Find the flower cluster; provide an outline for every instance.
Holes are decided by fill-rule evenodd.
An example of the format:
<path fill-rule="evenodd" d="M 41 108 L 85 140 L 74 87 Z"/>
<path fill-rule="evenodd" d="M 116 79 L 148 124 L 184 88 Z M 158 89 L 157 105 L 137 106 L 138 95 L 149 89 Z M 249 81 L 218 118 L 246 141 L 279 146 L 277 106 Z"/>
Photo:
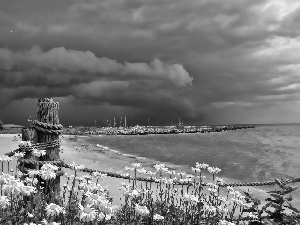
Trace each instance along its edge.
<path fill-rule="evenodd" d="M 23 158 L 25 154 L 22 152 L 17 153 L 19 152 L 15 152 L 13 156 L 14 157 L 18 159 L 21 158 Z"/>
<path fill-rule="evenodd" d="M 217 224 L 220 225 L 235 225 L 235 223 L 224 220 L 219 220 L 221 221 Z"/>
<path fill-rule="evenodd" d="M 195 204 L 199 202 L 199 198 L 196 196 L 191 194 L 185 193 L 183 197 L 184 200 L 191 203 L 195 203 Z"/>
<path fill-rule="evenodd" d="M 47 163 L 43 165 L 40 170 L 30 170 L 29 169 L 28 174 L 30 178 L 34 178 L 36 176 L 42 176 L 40 177 L 44 180 L 48 180 L 53 179 L 56 177 L 56 172 L 59 168 L 56 166 L 49 163 Z"/>
<path fill-rule="evenodd" d="M 72 164 L 69 164 L 69 167 L 74 170 L 78 171 L 79 170 L 83 170 L 84 169 L 84 165 L 79 165 L 75 164 L 74 160 Z"/>
<path fill-rule="evenodd" d="M 209 165 L 204 163 L 200 163 L 196 162 L 196 168 L 203 169 L 207 169 L 205 168 L 209 167 Z"/>
<path fill-rule="evenodd" d="M 2 173 L 2 174 L 0 177 L 0 183 L 2 186 L 3 184 L 2 189 L 4 192 L 4 194 L 8 196 L 12 195 L 14 195 L 12 196 L 21 194 L 25 196 L 29 196 L 30 195 L 36 191 L 36 188 L 33 186 L 28 186 L 30 185 L 25 186 L 20 180 L 8 174 L 6 174 Z"/>
<path fill-rule="evenodd" d="M 101 221 L 105 219 L 105 220 L 109 220 L 113 215 L 115 211 L 116 207 L 111 205 L 110 201 L 107 198 L 105 194 L 101 195 L 102 194 L 95 194 L 90 192 L 86 192 L 85 194 L 86 198 L 85 197 L 84 205 L 79 204 L 79 219 L 83 222 L 90 222 L 96 220 Z"/>
<path fill-rule="evenodd" d="M 154 214 L 153 219 L 153 220 L 158 221 L 164 220 L 164 216 L 162 216 L 158 214 Z"/>
<path fill-rule="evenodd" d="M 39 172 L 42 179 L 45 180 L 54 179 L 56 176 L 56 172 L 54 172 L 58 170 L 58 167 L 49 163 L 47 163 L 42 166 L 40 171 Z"/>
<path fill-rule="evenodd" d="M 151 213 L 150 212 L 147 208 L 146 206 L 142 206 L 138 204 L 135 204 L 135 210 L 138 215 L 143 216 L 147 216 Z"/>
<path fill-rule="evenodd" d="M 155 166 L 154 164 L 154 168 L 157 170 L 155 171 L 166 172 L 168 171 L 168 168 L 164 165 L 166 164 L 157 164 Z"/>
<path fill-rule="evenodd" d="M 3 156 L 0 156 L 0 161 L 3 162 L 9 162 L 13 159 L 10 157 L 5 155 L 1 155 Z"/>
<path fill-rule="evenodd" d="M 46 150 L 41 150 L 33 149 L 31 153 L 33 153 L 31 154 L 37 157 L 43 156 L 46 155 Z"/>
<path fill-rule="evenodd" d="M 21 141 L 19 145 L 19 146 L 21 149 L 28 148 L 32 147 L 32 143 L 29 141 Z"/>
<path fill-rule="evenodd" d="M 108 188 L 97 183 L 93 182 L 92 181 L 88 182 L 85 180 L 81 180 L 79 184 L 78 185 L 78 190 L 79 190 L 85 193 L 88 192 L 97 194 L 106 195 L 107 195 L 108 190 L 106 189 Z"/>
<path fill-rule="evenodd" d="M 65 209 L 62 207 L 53 203 L 51 203 L 47 205 L 46 208 L 46 212 L 49 217 L 53 217 L 58 216 L 61 214 L 65 214 Z"/>
<path fill-rule="evenodd" d="M 216 167 L 208 167 L 208 169 L 209 173 L 213 174 L 217 174 L 217 173 L 221 172 L 221 169 L 220 169 Z"/>
<path fill-rule="evenodd" d="M 97 172 L 93 172 L 92 175 L 96 178 L 105 179 L 103 178 L 107 177 L 107 174 L 105 173 Z"/>
<path fill-rule="evenodd" d="M 10 203 L 10 202 L 7 196 L 0 196 L 0 209 L 4 209 L 8 207 Z"/>

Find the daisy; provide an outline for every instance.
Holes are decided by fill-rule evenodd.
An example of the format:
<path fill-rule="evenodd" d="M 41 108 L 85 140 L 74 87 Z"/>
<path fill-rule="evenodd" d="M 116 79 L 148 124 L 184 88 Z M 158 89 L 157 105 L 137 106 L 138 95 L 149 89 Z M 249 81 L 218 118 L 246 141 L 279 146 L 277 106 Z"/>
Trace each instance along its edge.
<path fill-rule="evenodd" d="M 138 204 L 137 205 L 136 203 L 135 208 L 136 213 L 142 216 L 145 216 L 149 215 L 150 212 L 149 211 L 146 206 L 142 206 Z"/>
<path fill-rule="evenodd" d="M 22 194 L 28 196 L 29 196 L 33 193 L 35 192 L 35 187 L 31 186 L 23 186 L 21 193 Z"/>
<path fill-rule="evenodd" d="M 55 216 L 61 214 L 59 213 L 63 213 L 64 215 L 65 211 L 63 208 L 63 207 L 60 206 L 53 203 L 50 203 L 50 204 L 46 206 L 46 212 L 48 216 Z"/>
<path fill-rule="evenodd" d="M 93 207 L 92 209 L 91 205 L 86 205 L 86 207 L 84 207 L 81 205 L 79 205 L 80 210 L 79 215 L 80 213 L 79 217 L 81 221 L 86 222 L 94 221 L 96 217 L 97 213 L 97 212 Z"/>
<path fill-rule="evenodd" d="M 42 179 L 45 180 L 54 179 L 56 177 L 56 173 L 51 170 L 41 170 L 40 173 Z"/>
<path fill-rule="evenodd" d="M 164 220 L 164 217 L 158 214 L 155 214 L 153 217 L 153 219 L 157 221 Z"/>
<path fill-rule="evenodd" d="M 9 200 L 7 196 L 0 196 L 0 208 L 3 209 L 9 206 Z"/>

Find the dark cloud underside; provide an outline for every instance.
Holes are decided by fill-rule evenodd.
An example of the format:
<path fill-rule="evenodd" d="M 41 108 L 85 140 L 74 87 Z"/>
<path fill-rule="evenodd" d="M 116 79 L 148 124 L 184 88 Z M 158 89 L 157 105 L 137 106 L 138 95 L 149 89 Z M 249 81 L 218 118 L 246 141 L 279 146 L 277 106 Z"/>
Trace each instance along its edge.
<path fill-rule="evenodd" d="M 151 117 L 154 122 L 167 124 L 174 119 L 182 118 L 189 123 L 197 124 L 214 123 L 253 123 L 298 122 L 300 79 L 298 71 L 300 43 L 299 34 L 299 18 L 300 3 L 292 0 L 283 1 L 259 0 L 231 0 L 226 2 L 219 0 L 153 0 L 53 1 L 24 0 L 11 2 L 2 0 L 0 12 L 0 118 L 9 122 L 20 121 L 25 118 L 11 112 L 26 105 L 31 106 L 41 96 L 53 97 L 61 102 L 61 111 L 62 121 L 92 124 L 92 117 L 99 120 L 125 115 L 134 118 L 144 118 Z M 68 110 L 64 110 L 63 105 L 74 111 L 77 115 L 68 116 Z M 28 115 L 33 112 L 28 109 L 23 112 Z"/>

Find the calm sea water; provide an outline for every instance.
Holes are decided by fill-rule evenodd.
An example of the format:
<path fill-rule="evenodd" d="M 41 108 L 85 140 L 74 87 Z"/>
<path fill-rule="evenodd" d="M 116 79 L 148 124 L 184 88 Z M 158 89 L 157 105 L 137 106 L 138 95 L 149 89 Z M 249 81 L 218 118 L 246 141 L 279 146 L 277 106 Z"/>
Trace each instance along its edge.
<path fill-rule="evenodd" d="M 287 178 L 295 178 L 300 177 L 300 124 L 293 124 L 291 125 L 259 125 L 255 128 L 217 133 L 200 134 L 202 133 L 191 134 L 157 135 L 137 136 L 98 136 L 90 137 L 88 142 L 92 144 L 100 144 L 125 154 L 129 154 L 153 160 L 180 166 L 187 168 L 195 165 L 196 162 L 206 163 L 212 166 L 221 168 L 222 172 L 218 176 L 234 180 L 243 181 L 267 181 L 282 177 Z"/>

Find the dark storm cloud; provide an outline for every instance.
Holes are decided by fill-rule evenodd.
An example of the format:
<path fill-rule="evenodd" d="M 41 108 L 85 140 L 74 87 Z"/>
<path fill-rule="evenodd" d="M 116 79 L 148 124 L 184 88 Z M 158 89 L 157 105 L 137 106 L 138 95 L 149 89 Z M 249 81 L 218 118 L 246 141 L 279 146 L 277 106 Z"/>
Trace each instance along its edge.
<path fill-rule="evenodd" d="M 8 103 L 14 99 L 35 98 L 44 95 L 57 97 L 70 107 L 81 104 L 87 110 L 96 114 L 97 109 L 107 113 L 119 111 L 129 112 L 137 116 L 149 116 L 165 118 L 169 116 L 184 117 L 192 123 L 256 122 L 258 117 L 267 122 L 278 121 L 278 115 L 273 111 L 282 112 L 288 108 L 292 113 L 281 121 L 292 121 L 299 110 L 299 96 L 300 78 L 298 73 L 300 44 L 299 33 L 299 16 L 300 4 L 294 0 L 252 0 L 230 0 L 225 2 L 221 0 L 105 0 L 101 1 L 28 1 L 14 2 L 2 1 L 0 12 L 0 68 L 1 104 Z M 268 118 L 261 115 L 269 114 Z"/>
<path fill-rule="evenodd" d="M 139 108 L 146 104 L 149 109 L 155 109 L 162 104 L 166 106 L 172 106 L 174 101 L 176 101 L 177 106 L 185 105 L 186 100 L 182 101 L 176 99 L 178 90 L 187 86 L 191 86 L 193 78 L 189 74 L 180 64 L 168 64 L 156 59 L 149 63 L 132 63 L 126 62 L 122 64 L 114 60 L 106 58 L 98 58 L 90 51 L 85 52 L 72 50 L 67 50 L 63 47 L 57 48 L 44 52 L 38 47 L 33 47 L 32 49 L 20 52 L 13 52 L 7 48 L 0 49 L 1 87 L 0 94 L 6 97 L 0 100 L 3 105 L 8 103 L 14 99 L 32 98 L 36 96 L 49 96 L 64 97 L 71 96 L 85 104 L 99 105 L 106 104 L 124 106 L 128 106 Z M 176 108 L 172 107 L 168 110 L 176 110 Z"/>

